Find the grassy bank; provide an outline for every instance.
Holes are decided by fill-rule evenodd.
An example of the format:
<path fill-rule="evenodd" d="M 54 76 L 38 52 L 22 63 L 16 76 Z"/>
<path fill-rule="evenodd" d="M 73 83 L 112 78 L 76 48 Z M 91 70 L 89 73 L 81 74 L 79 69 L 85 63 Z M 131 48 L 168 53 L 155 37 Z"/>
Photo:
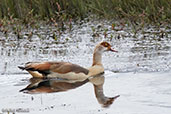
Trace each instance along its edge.
<path fill-rule="evenodd" d="M 94 14 L 100 17 L 106 18 L 109 19 L 124 19 L 122 18 L 129 20 L 133 22 L 165 22 L 169 22 L 171 19 L 171 0 L 1 0 L 0 3 L 0 18 L 3 19 L 11 19 L 16 18 L 21 20 L 25 22 L 29 21 L 32 18 L 42 20 L 48 19 L 49 20 L 63 20 L 63 21 L 67 19 L 79 19 L 77 18 L 84 19 L 82 18 L 87 17 L 91 14 Z"/>

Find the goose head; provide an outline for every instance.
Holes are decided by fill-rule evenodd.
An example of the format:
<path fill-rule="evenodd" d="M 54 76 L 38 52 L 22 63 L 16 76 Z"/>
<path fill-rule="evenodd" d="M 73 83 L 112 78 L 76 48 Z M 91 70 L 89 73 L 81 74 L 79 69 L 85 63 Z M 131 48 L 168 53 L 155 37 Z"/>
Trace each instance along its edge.
<path fill-rule="evenodd" d="M 93 62 L 92 66 L 97 65 L 102 65 L 101 61 L 102 59 L 102 53 L 105 52 L 119 52 L 113 49 L 112 48 L 112 47 L 109 43 L 104 41 L 104 42 L 99 43 L 95 48 L 94 50 L 93 57 Z"/>
<path fill-rule="evenodd" d="M 94 53 L 100 53 L 103 54 L 101 53 L 109 51 L 114 52 L 119 52 L 111 48 L 112 46 L 107 42 L 102 42 L 98 44 L 95 48 Z"/>

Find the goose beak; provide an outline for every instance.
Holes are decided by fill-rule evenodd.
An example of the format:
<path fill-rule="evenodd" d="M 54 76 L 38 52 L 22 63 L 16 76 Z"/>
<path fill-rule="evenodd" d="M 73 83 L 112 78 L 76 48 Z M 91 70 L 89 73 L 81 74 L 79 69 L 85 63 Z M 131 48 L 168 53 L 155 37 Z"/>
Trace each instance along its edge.
<path fill-rule="evenodd" d="M 111 48 L 109 48 L 109 51 L 115 52 L 119 52 Z"/>

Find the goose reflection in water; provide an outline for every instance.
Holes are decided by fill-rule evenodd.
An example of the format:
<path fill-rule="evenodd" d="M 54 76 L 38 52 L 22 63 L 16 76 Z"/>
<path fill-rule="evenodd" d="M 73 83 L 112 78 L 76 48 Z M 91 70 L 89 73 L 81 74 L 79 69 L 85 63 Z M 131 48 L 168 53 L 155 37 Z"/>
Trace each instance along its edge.
<path fill-rule="evenodd" d="M 81 86 L 86 83 L 90 81 L 87 79 L 83 81 L 72 81 L 61 79 L 54 78 L 50 79 L 33 78 L 32 78 L 30 80 L 31 83 L 25 88 L 19 91 L 22 92 L 31 94 L 38 93 L 46 93 L 59 92 L 66 91 L 72 89 L 74 89 Z"/>
<path fill-rule="evenodd" d="M 94 92 L 98 102 L 103 106 L 101 107 L 108 107 L 121 95 L 118 95 L 114 97 L 108 97 L 104 95 L 103 87 L 105 78 L 103 75 L 99 75 L 90 78 L 83 81 L 73 81 L 58 79 L 49 79 L 31 78 L 30 81 L 31 83 L 25 88 L 19 91 L 22 92 L 31 94 L 38 93 L 44 93 L 61 92 L 66 91 L 72 89 L 74 89 L 83 85 L 87 83 L 87 82 L 91 82 L 93 84 L 94 88 Z"/>
<path fill-rule="evenodd" d="M 105 79 L 106 78 L 102 75 L 100 76 L 96 76 L 92 78 L 89 79 L 89 81 L 93 84 L 94 88 L 94 92 L 97 99 L 100 104 L 104 107 L 108 107 L 113 103 L 115 99 L 116 99 L 121 95 L 119 95 L 112 97 L 108 97 L 104 95 L 103 87 Z"/>

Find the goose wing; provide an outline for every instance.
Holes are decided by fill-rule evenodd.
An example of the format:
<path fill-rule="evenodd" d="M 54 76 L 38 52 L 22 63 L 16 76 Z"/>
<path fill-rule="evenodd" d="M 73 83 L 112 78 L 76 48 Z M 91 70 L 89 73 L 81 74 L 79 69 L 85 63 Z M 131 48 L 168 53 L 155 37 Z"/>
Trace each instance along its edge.
<path fill-rule="evenodd" d="M 35 73 L 35 71 L 36 71 L 44 76 L 50 75 L 56 73 L 55 75 L 58 74 L 65 75 L 69 73 L 80 74 L 78 73 L 83 73 L 84 75 L 88 75 L 89 71 L 89 70 L 78 65 L 67 62 L 30 62 L 26 63 L 25 67 L 23 67 L 19 66 L 20 69 L 25 70 L 26 70 L 31 74 Z"/>

